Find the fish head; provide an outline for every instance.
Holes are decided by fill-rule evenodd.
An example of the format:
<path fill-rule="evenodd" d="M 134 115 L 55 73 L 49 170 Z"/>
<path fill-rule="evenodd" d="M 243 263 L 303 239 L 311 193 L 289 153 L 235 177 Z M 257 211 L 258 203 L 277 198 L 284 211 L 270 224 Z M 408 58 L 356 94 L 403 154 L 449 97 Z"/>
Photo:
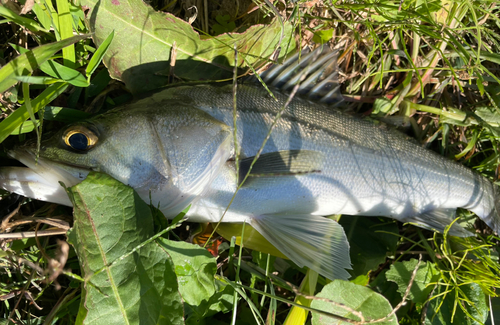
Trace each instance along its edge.
<path fill-rule="evenodd" d="M 95 117 L 89 120 L 69 125 L 41 143 L 37 161 L 35 144 L 22 146 L 9 152 L 10 156 L 22 162 L 29 169 L 17 167 L 8 167 L 0 170 L 0 187 L 16 193 L 38 199 L 71 205 L 66 193 L 59 183 L 69 186 L 75 185 L 83 180 L 90 171 L 103 172 L 132 187 L 146 201 L 160 206 L 160 210 L 168 217 L 173 217 L 185 208 L 208 188 L 230 156 L 232 145 L 229 126 L 215 119 L 206 113 L 191 106 L 187 103 L 171 102 L 167 104 L 144 107 L 140 101 Z"/>

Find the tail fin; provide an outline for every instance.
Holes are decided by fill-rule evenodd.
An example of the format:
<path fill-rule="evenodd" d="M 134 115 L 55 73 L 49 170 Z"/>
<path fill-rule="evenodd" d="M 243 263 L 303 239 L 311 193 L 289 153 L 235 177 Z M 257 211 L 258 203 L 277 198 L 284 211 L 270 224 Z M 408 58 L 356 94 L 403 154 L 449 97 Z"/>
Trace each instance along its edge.
<path fill-rule="evenodd" d="M 494 207 L 490 213 L 486 216 L 480 218 L 491 228 L 492 228 L 495 233 L 500 235 L 500 187 L 494 184 L 491 184 L 493 191 L 492 189 L 493 197 L 493 201 Z"/>
<path fill-rule="evenodd" d="M 340 105 L 343 101 L 343 97 L 340 92 L 340 86 L 338 80 L 338 70 L 337 59 L 338 51 L 332 51 L 327 46 L 322 46 L 311 52 L 305 50 L 292 56 L 284 61 L 282 65 L 274 65 L 260 75 L 262 79 L 268 86 L 285 91 L 290 91 L 298 83 L 300 83 L 297 93 L 303 97 L 326 104 L 336 106 Z"/>

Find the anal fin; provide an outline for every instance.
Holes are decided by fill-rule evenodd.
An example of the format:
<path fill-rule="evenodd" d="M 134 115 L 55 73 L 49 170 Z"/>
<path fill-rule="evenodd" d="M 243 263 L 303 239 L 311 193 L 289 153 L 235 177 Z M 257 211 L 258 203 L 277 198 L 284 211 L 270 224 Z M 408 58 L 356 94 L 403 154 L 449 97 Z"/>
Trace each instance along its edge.
<path fill-rule="evenodd" d="M 348 279 L 350 276 L 346 269 L 351 269 L 351 265 L 349 251 L 349 244 L 343 229 L 337 222 L 320 216 L 308 215 L 263 215 L 251 219 L 250 224 L 271 243 L 286 256 L 300 267 L 306 266 L 324 276 L 330 279 Z"/>
<path fill-rule="evenodd" d="M 455 218 L 456 214 L 456 208 L 446 209 L 441 208 L 426 212 L 422 214 L 413 217 L 407 218 L 402 221 L 406 222 L 411 223 L 423 228 L 443 233 L 446 227 L 448 227 L 452 223 Z M 474 234 L 464 228 L 456 222 L 450 227 L 449 234 L 453 236 L 464 237 L 472 236 Z"/>

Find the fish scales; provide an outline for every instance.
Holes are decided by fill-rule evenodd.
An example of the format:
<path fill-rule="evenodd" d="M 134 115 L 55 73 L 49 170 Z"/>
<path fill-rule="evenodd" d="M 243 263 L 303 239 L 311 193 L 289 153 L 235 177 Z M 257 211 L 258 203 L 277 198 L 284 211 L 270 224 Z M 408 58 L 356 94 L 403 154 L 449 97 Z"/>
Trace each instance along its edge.
<path fill-rule="evenodd" d="M 298 149 L 319 151 L 325 153 L 325 163 L 319 175 L 301 176 L 305 184 L 304 195 L 310 195 L 321 202 L 312 213 L 323 215 L 336 213 L 377 216 L 388 216 L 404 221 L 410 221 L 413 216 L 440 208 L 467 208 L 484 217 L 495 213 L 493 186 L 480 176 L 456 162 L 446 159 L 409 140 L 407 136 L 383 124 L 363 120 L 304 99 L 296 98 L 283 113 L 262 153 Z M 254 156 L 260 148 L 267 132 L 278 112 L 283 108 L 288 96 L 277 92 L 275 101 L 265 90 L 251 85 L 239 85 L 237 94 L 238 101 L 237 136 L 242 156 Z M 171 91 L 171 96 L 191 100 L 192 104 L 228 125 L 233 125 L 233 100 L 230 86 L 218 87 L 201 85 L 194 87 L 179 87 Z M 245 211 L 248 216 L 249 206 L 256 203 L 242 193 L 230 209 Z M 275 209 L 275 213 L 295 211 L 304 202 L 292 200 L 288 191 L 283 191 L 289 201 L 296 202 L 299 206 L 287 204 L 282 211 Z M 219 195 L 218 202 L 223 207 L 227 206 L 232 195 L 223 196 Z M 213 221 L 219 220 L 221 209 L 217 209 Z M 281 183 L 283 179 L 266 180 L 268 186 L 274 181 Z M 227 192 L 234 188 L 234 180 L 232 185 L 227 184 Z M 329 182 L 317 182 L 318 177 Z M 257 213 L 254 207 L 252 213 Z"/>
<path fill-rule="evenodd" d="M 401 133 L 383 124 L 357 118 L 315 101 L 297 96 L 283 109 L 290 96 L 284 90 L 292 79 L 297 77 L 310 60 L 314 60 L 314 52 L 298 64 L 298 56 L 285 62 L 285 66 L 262 77 L 270 84 L 276 85 L 274 100 L 260 85 L 249 83 L 238 84 L 236 121 L 237 147 L 233 143 L 233 100 L 232 85 L 208 84 L 170 87 L 82 122 L 67 126 L 54 136 L 42 142 L 39 161 L 35 164 L 35 148 L 27 146 L 16 148 L 8 153 L 28 167 L 1 167 L 0 172 L 0 187 L 26 196 L 67 205 L 72 205 L 59 180 L 69 187 L 82 181 L 90 171 L 101 171 L 133 187 L 144 200 L 160 207 L 166 217 L 172 218 L 189 205 L 188 220 L 202 222 L 247 223 L 262 236 L 247 235 L 245 245 L 268 249 L 258 241 L 266 240 L 299 266 L 306 266 L 331 279 L 337 278 L 348 279 L 350 266 L 349 243 L 341 226 L 326 216 L 334 214 L 386 216 L 442 232 L 454 219 L 458 207 L 472 210 L 496 232 L 500 230 L 498 211 L 498 188 L 485 178 L 457 163 L 424 148 Z M 325 67 L 321 65 L 299 88 L 298 93 L 338 104 L 341 99 L 335 70 L 321 81 L 315 79 Z M 254 160 L 279 112 L 282 112 L 259 158 Z M 450 228 L 450 234 L 463 236 L 472 234 L 456 223 Z M 335 67 L 335 54 L 328 53 L 322 59 L 329 68 Z M 230 236 L 227 225 L 218 229 Z"/>

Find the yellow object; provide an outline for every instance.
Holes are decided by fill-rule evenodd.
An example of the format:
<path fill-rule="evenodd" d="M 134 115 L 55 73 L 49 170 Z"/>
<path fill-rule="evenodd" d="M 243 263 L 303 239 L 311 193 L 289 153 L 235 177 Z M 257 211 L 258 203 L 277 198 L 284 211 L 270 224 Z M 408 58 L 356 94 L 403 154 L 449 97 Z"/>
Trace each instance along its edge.
<path fill-rule="evenodd" d="M 283 325 L 302 325 L 306 324 L 307 316 L 308 318 L 309 311 L 297 306 L 293 306 L 288 314 L 286 319 Z M 306 276 L 303 280 L 300 287 L 300 292 L 305 295 L 310 297 L 315 295 L 316 285 L 317 285 L 318 273 L 314 271 L 309 269 L 307 272 Z M 306 307 L 310 307 L 312 300 L 298 294 L 293 302 Z"/>
<path fill-rule="evenodd" d="M 289 259 L 284 255 L 277 249 L 266 239 L 258 232 L 253 228 L 246 223 L 244 231 L 244 240 L 243 247 L 245 247 L 275 256 L 282 258 Z M 226 239 L 230 241 L 232 236 L 236 236 L 236 244 L 241 246 L 241 238 L 243 227 L 243 223 L 220 223 L 216 230 L 217 233 Z M 212 225 L 215 229 L 216 225 L 217 224 L 213 223 Z"/>

